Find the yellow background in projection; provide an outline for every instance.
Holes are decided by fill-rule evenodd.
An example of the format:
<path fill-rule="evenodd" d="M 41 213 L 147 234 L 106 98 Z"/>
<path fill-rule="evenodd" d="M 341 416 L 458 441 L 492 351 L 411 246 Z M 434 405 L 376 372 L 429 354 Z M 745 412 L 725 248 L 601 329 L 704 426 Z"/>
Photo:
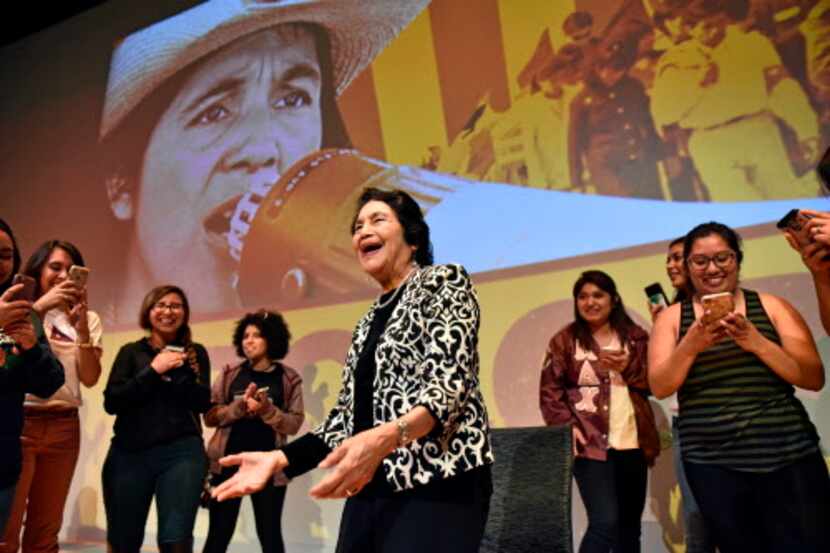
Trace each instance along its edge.
<path fill-rule="evenodd" d="M 564 0 L 553 2 L 537 2 L 506 0 L 499 0 L 498 4 L 507 74 L 511 99 L 515 100 L 519 93 L 517 78 L 520 72 L 532 55 L 542 32 L 547 28 L 554 46 L 557 47 L 566 42 L 566 37 L 562 29 L 562 25 L 565 19 L 574 9 L 574 1 Z"/>
<path fill-rule="evenodd" d="M 378 107 L 387 161 L 398 164 L 418 164 L 427 144 L 446 144 L 446 135 L 440 85 L 436 63 L 436 55 L 433 45 L 431 24 L 428 11 L 424 11 L 415 19 L 401 36 L 388 46 L 372 65 Z"/>

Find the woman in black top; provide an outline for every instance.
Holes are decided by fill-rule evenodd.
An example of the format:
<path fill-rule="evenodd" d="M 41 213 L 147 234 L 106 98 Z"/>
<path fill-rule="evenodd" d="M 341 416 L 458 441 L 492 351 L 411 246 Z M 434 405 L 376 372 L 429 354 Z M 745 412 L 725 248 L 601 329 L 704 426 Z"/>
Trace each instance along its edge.
<path fill-rule="evenodd" d="M 242 465 L 238 473 L 213 491 L 220 500 L 261 489 L 274 472 L 284 469 L 288 477 L 318 466 L 332 470 L 309 492 L 316 498 L 346 498 L 337 547 L 339 553 L 477 552 L 486 521 L 491 490 L 490 467 L 492 461 L 487 413 L 479 386 L 477 345 L 479 317 L 478 301 L 467 272 L 460 265 L 433 265 L 429 231 L 418 205 L 407 193 L 369 188 L 361 194 L 352 227 L 352 245 L 362 269 L 379 283 L 383 292 L 356 327 L 343 371 L 343 387 L 326 420 L 314 431 L 276 451 L 244 453 L 223 458 L 224 466 Z"/>
<path fill-rule="evenodd" d="M 104 503 L 106 508 L 108 540 L 113 553 L 136 553 L 142 545 L 146 520 L 151 502 L 155 494 L 158 517 L 158 545 L 162 553 L 192 552 L 192 532 L 207 465 L 202 442 L 199 415 L 210 408 L 210 364 L 205 347 L 192 341 L 188 323 L 190 311 L 186 296 L 179 287 L 167 285 L 152 289 L 143 299 L 139 320 L 141 327 L 149 331 L 149 336 L 123 346 L 116 357 L 105 392 L 105 410 L 116 416 L 113 439 L 103 470 Z"/>
<path fill-rule="evenodd" d="M 51 351 L 39 320 L 32 310 L 32 301 L 16 298 L 23 288 L 22 284 L 12 285 L 13 276 L 20 270 L 21 256 L 11 228 L 0 218 L 0 537 L 4 530 L 14 498 L 15 489 L 20 473 L 22 460 L 20 439 L 24 421 L 23 406 L 25 393 L 31 393 L 46 399 L 64 384 L 64 369 Z"/>
<path fill-rule="evenodd" d="M 217 427 L 207 447 L 213 486 L 218 486 L 237 472 L 235 467 L 221 467 L 218 461 L 223 456 L 244 451 L 270 451 L 285 445 L 288 435 L 296 435 L 304 419 L 302 380 L 297 372 L 279 361 L 287 355 L 290 333 L 281 315 L 270 310 L 247 314 L 237 322 L 233 340 L 237 354 L 245 361 L 224 367 L 213 386 L 212 395 L 214 405 L 205 416 L 206 426 Z M 263 553 L 284 553 L 281 529 L 281 517 L 288 480 L 281 471 L 274 475 L 273 484 L 252 495 L 257 534 Z M 234 532 L 242 499 L 234 499 L 224 502 L 210 501 L 210 530 L 202 553 L 225 553 Z"/>

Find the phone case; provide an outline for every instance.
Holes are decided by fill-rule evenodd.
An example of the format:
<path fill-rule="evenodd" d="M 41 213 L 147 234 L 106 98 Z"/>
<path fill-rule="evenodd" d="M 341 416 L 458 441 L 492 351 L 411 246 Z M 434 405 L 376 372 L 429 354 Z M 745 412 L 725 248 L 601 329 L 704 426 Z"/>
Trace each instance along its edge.
<path fill-rule="evenodd" d="M 797 209 L 791 209 L 776 225 L 778 229 L 791 231 L 800 245 L 805 246 L 813 241 L 805 226 L 811 217 L 803 213 Z"/>
<path fill-rule="evenodd" d="M 12 281 L 12 285 L 23 284 L 23 288 L 11 297 L 11 301 L 25 300 L 26 301 L 33 302 L 35 298 L 36 284 L 35 280 L 27 275 L 17 274 Z"/>
<path fill-rule="evenodd" d="M 702 321 L 704 325 L 709 325 L 718 321 L 734 310 L 734 300 L 732 294 L 728 292 L 718 293 L 719 294 L 704 295 L 701 300 L 704 310 L 709 312 L 704 314 Z"/>
<path fill-rule="evenodd" d="M 74 265 L 69 268 L 68 274 L 68 278 L 79 286 L 84 287 L 87 283 L 89 272 L 90 272 L 88 268 Z"/>

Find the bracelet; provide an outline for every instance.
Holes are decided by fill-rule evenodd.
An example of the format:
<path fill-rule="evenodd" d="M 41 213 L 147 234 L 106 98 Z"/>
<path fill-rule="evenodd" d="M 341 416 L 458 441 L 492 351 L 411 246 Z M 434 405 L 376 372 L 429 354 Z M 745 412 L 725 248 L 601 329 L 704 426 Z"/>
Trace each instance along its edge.
<path fill-rule="evenodd" d="M 396 422 L 398 433 L 398 447 L 402 447 L 406 445 L 410 439 L 409 430 L 409 426 L 406 420 L 402 418 L 398 418 Z"/>

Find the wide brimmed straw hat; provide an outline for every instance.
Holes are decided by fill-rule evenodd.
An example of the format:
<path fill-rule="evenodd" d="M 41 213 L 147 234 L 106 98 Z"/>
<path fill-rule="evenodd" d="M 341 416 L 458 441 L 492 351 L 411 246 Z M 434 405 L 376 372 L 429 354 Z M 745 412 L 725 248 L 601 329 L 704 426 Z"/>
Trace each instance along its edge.
<path fill-rule="evenodd" d="M 133 109 L 164 82 L 185 67 L 241 37 L 278 24 L 294 22 L 316 23 L 328 31 L 331 50 L 334 85 L 338 95 L 384 48 L 410 22 L 423 10 L 430 0 L 210 0 L 197 6 L 130 35 L 117 45 L 113 53 L 100 131 L 102 139 L 118 126 Z"/>

